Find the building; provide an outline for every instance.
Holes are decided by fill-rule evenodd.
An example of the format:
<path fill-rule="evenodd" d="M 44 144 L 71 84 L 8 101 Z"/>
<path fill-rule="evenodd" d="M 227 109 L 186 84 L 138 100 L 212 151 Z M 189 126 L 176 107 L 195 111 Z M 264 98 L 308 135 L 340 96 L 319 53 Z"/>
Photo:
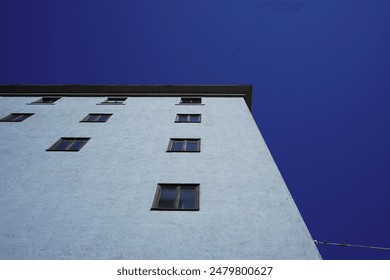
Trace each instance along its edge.
<path fill-rule="evenodd" d="M 0 147 L 1 151 L 0 164 L 1 190 L 0 203 L 0 259 L 317 259 L 321 258 L 307 228 L 273 160 L 250 112 L 252 86 L 153 86 L 33 85 L 0 86 Z"/>

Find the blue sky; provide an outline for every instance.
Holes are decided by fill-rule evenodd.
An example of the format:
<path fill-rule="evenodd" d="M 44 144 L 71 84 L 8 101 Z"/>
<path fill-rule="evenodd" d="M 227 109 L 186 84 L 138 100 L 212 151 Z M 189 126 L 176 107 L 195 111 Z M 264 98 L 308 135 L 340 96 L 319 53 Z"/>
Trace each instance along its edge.
<path fill-rule="evenodd" d="M 389 177 L 390 157 L 390 0 L 263 1 L 203 0 L 193 1 L 171 0 L 64 1 L 42 0 L 36 1 L 4 0 L 0 4 L 0 84 L 253 84 L 253 115 L 290 190 L 314 239 L 336 242 L 390 247 L 390 204 L 388 200 L 390 193 Z M 390 251 L 324 246 L 318 245 L 324 259 L 390 259 Z"/>

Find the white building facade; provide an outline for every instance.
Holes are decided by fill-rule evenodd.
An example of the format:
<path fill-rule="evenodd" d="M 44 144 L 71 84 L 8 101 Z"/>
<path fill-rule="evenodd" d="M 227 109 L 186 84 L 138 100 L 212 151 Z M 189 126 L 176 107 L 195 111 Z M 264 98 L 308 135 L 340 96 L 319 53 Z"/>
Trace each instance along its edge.
<path fill-rule="evenodd" d="M 250 112 L 251 86 L 93 86 L 70 85 L 66 86 L 0 86 L 0 189 L 0 259 L 321 259 L 313 240 L 273 160 Z"/>

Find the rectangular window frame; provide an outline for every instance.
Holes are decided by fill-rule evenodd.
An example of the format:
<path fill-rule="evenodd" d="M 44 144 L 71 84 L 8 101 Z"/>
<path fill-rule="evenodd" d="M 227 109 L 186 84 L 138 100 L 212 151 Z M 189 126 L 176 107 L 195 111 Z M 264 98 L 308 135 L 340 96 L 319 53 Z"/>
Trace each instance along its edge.
<path fill-rule="evenodd" d="M 176 116 L 175 123 L 201 123 L 201 114 L 177 114 Z M 191 117 L 195 117 L 194 116 L 198 118 L 196 122 L 191 121 Z M 180 120 L 180 117 L 184 117 L 182 116 L 186 117 L 186 120 L 184 121 Z"/>
<path fill-rule="evenodd" d="M 125 105 L 125 103 L 124 103 L 127 99 L 127 97 L 107 97 L 105 100 L 100 103 L 96 104 L 99 105 Z"/>
<path fill-rule="evenodd" d="M 62 137 L 54 143 L 51 147 L 46 150 L 47 151 L 66 152 L 77 152 L 81 150 L 87 143 L 91 138 L 89 137 Z M 65 141 L 74 141 L 68 145 L 65 149 L 59 149 L 59 146 Z M 81 142 L 83 144 L 76 150 L 72 150 L 71 148 L 76 144 Z"/>
<path fill-rule="evenodd" d="M 54 96 L 44 96 L 46 97 L 42 97 L 39 99 L 30 103 L 27 103 L 27 105 L 55 105 L 55 103 L 62 97 Z"/>
<path fill-rule="evenodd" d="M 108 121 L 113 114 L 111 113 L 89 113 L 84 119 L 79 122 L 94 123 L 104 123 Z M 89 119 L 93 116 L 97 117 L 97 119 L 95 120 L 91 120 Z M 100 120 L 104 117 L 107 117 L 107 119 L 103 121 Z"/>
<path fill-rule="evenodd" d="M 21 122 L 25 120 L 35 114 L 33 113 L 12 113 L 1 119 L 0 118 L 0 122 Z"/>
<path fill-rule="evenodd" d="M 167 152 L 174 153 L 199 153 L 201 150 L 201 139 L 199 138 L 170 138 L 169 144 L 168 145 Z M 197 141 L 197 150 L 193 151 L 189 150 L 187 150 L 187 145 L 188 141 Z M 173 145 L 175 141 L 183 141 L 183 143 L 182 150 L 178 151 L 179 150 L 172 150 L 173 146 Z"/>
<path fill-rule="evenodd" d="M 199 208 L 200 193 L 199 188 L 200 190 L 200 184 L 198 183 L 158 183 L 157 187 L 153 202 L 151 209 L 153 211 L 199 211 L 200 207 Z M 185 188 L 194 188 L 195 190 L 195 202 L 194 200 L 195 207 L 193 208 L 180 208 L 179 204 L 180 200 L 181 190 Z M 171 208 L 158 207 L 160 201 L 161 193 L 163 188 L 170 188 L 175 189 L 175 195 L 174 206 Z"/>
<path fill-rule="evenodd" d="M 185 97 L 180 97 L 179 102 L 175 105 L 204 105 L 202 97 L 195 97 L 187 96 Z"/>

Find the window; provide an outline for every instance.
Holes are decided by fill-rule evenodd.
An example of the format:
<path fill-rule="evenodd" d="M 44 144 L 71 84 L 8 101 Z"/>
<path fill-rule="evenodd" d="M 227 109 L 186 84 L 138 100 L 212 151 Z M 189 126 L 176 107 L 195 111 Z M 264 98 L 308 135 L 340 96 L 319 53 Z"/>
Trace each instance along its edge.
<path fill-rule="evenodd" d="M 128 98 L 124 97 L 108 97 L 107 99 L 100 103 L 100 104 L 105 105 L 109 104 L 116 105 L 124 105 L 124 101 Z"/>
<path fill-rule="evenodd" d="M 0 122 L 20 122 L 24 120 L 33 115 L 35 115 L 32 113 L 11 113 L 11 114 L 1 119 Z"/>
<path fill-rule="evenodd" d="M 176 122 L 179 123 L 200 123 L 201 121 L 201 115 L 199 114 L 177 114 L 175 123 Z"/>
<path fill-rule="evenodd" d="M 43 97 L 31 103 L 28 104 L 53 104 L 61 98 L 62 97 Z"/>
<path fill-rule="evenodd" d="M 170 139 L 167 152 L 200 152 L 200 139 Z"/>
<path fill-rule="evenodd" d="M 180 104 L 200 104 L 202 103 L 202 99 L 199 97 L 182 97 L 180 101 Z"/>
<path fill-rule="evenodd" d="M 195 211 L 199 210 L 199 184 L 158 184 L 155 196 L 151 210 L 165 210 L 188 211 Z"/>
<path fill-rule="evenodd" d="M 79 122 L 105 122 L 110 118 L 112 114 L 89 114 L 82 120 Z"/>
<path fill-rule="evenodd" d="M 62 137 L 53 145 L 48 149 L 45 151 L 63 151 L 76 152 L 80 150 L 90 139 L 91 138 L 72 138 Z"/>

